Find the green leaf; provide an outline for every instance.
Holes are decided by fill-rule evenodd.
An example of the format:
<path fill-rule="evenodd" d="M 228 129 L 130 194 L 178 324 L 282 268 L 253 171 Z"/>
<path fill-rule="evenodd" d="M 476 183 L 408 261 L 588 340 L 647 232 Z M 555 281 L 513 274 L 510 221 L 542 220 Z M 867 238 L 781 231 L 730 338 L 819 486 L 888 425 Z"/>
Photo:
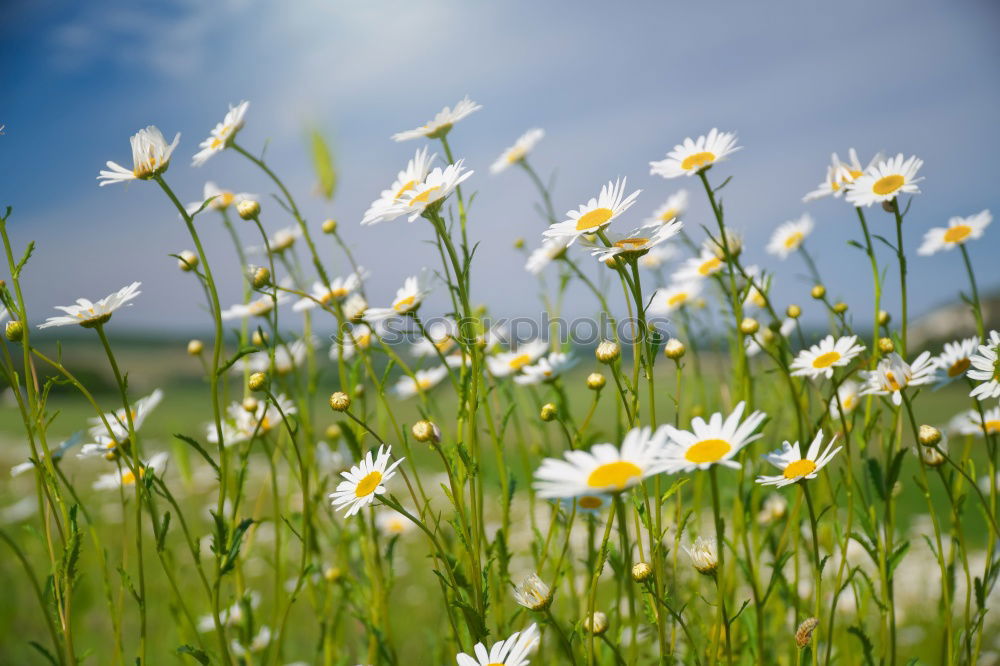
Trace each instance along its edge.
<path fill-rule="evenodd" d="M 225 363 L 219 367 L 217 375 L 221 377 L 230 368 L 241 358 L 247 355 L 257 352 L 257 348 L 250 346 L 239 349 L 233 357 L 225 361 Z"/>
<path fill-rule="evenodd" d="M 319 194 L 328 200 L 332 200 L 337 185 L 338 177 L 333 160 L 332 152 L 326 140 L 318 129 L 311 129 L 309 135 L 311 154 L 318 181 Z"/>
<path fill-rule="evenodd" d="M 35 641 L 29 641 L 29 645 L 44 656 L 46 657 L 49 662 L 54 666 L 58 666 L 58 663 L 54 656 L 43 646 Z"/>
<path fill-rule="evenodd" d="M 190 656 L 203 666 L 207 666 L 210 664 L 210 660 L 208 656 L 204 651 L 186 644 L 177 648 L 177 654 Z"/>
<path fill-rule="evenodd" d="M 174 437 L 179 440 L 186 443 L 196 450 L 210 465 L 215 470 L 217 474 L 220 472 L 220 468 L 203 447 L 193 438 L 180 434 L 175 433 Z"/>

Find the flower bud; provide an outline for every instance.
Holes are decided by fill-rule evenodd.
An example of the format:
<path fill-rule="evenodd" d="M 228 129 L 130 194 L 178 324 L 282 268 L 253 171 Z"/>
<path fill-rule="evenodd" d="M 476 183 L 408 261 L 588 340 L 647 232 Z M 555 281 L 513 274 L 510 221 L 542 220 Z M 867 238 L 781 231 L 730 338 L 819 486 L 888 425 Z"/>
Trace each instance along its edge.
<path fill-rule="evenodd" d="M 331 424 L 325 428 L 325 435 L 328 439 L 332 440 L 336 440 L 342 436 L 342 432 L 341 427 L 337 424 Z"/>
<path fill-rule="evenodd" d="M 894 343 L 892 339 L 887 337 L 881 337 L 878 341 L 878 347 L 879 351 L 883 354 L 888 354 L 893 352 L 895 348 Z"/>
<path fill-rule="evenodd" d="M 881 204 L 883 210 L 888 213 L 893 213 L 895 210 L 896 202 L 895 197 L 894 199 L 883 201 Z"/>
<path fill-rule="evenodd" d="M 595 372 L 587 376 L 586 384 L 589 389 L 597 391 L 602 389 L 606 383 L 606 379 L 603 374 Z"/>
<path fill-rule="evenodd" d="M 187 352 L 189 355 L 196 356 L 200 355 L 204 351 L 204 346 L 203 342 L 197 339 L 193 339 L 188 342 L 187 347 Z"/>
<path fill-rule="evenodd" d="M 523 237 L 519 237 L 515 239 L 514 244 L 514 248 L 517 249 L 521 249 L 525 246 L 525 241 Z"/>
<path fill-rule="evenodd" d="M 242 407 L 244 411 L 248 413 L 252 413 L 256 412 L 259 406 L 259 401 L 255 398 L 251 396 L 247 396 L 242 402 Z"/>
<path fill-rule="evenodd" d="M 327 219 L 322 222 L 321 229 L 323 233 L 329 234 L 333 234 L 337 230 L 338 222 L 334 219 Z"/>
<path fill-rule="evenodd" d="M 349 409 L 351 402 L 350 396 L 346 393 L 341 391 L 337 391 L 332 394 L 329 399 L 329 405 L 334 411 L 343 412 Z"/>
<path fill-rule="evenodd" d="M 924 464 L 930 467 L 938 467 L 945 463 L 945 459 L 941 452 L 936 447 L 928 446 L 918 447 L 918 454 L 922 459 Z"/>
<path fill-rule="evenodd" d="M 255 372 L 250 375 L 248 379 L 248 385 L 251 391 L 257 391 L 266 390 L 268 383 L 268 377 L 266 373 L 262 372 Z"/>
<path fill-rule="evenodd" d="M 639 562 L 633 566 L 631 574 L 634 581 L 640 583 L 649 579 L 653 574 L 653 569 L 647 562 Z"/>
<path fill-rule="evenodd" d="M 942 438 L 942 434 L 939 429 L 930 425 L 924 424 L 919 426 L 918 435 L 919 443 L 925 446 L 934 446 L 941 442 Z"/>
<path fill-rule="evenodd" d="M 714 539 L 706 539 L 698 536 L 690 549 L 685 547 L 685 550 L 689 556 L 695 569 L 700 573 L 704 575 L 714 575 L 718 565 L 718 560 L 716 550 L 716 543 Z"/>
<path fill-rule="evenodd" d="M 813 299 L 819 300 L 823 299 L 826 294 L 826 289 L 822 284 L 818 284 L 813 286 L 811 290 L 811 295 Z"/>
<path fill-rule="evenodd" d="M 605 364 L 609 364 L 620 358 L 620 346 L 617 342 L 608 340 L 603 340 L 597 347 L 595 351 L 595 355 L 598 361 Z"/>
<path fill-rule="evenodd" d="M 353 390 L 354 398 L 361 398 L 365 393 L 365 388 L 364 384 L 356 384 Z"/>
<path fill-rule="evenodd" d="M 891 320 L 891 316 L 888 312 L 884 310 L 879 310 L 877 321 L 880 326 L 886 326 Z"/>
<path fill-rule="evenodd" d="M 420 420 L 413 424 L 411 428 L 411 432 L 413 436 L 418 442 L 427 443 L 436 443 L 440 442 L 441 434 L 439 427 L 429 420 Z"/>
<path fill-rule="evenodd" d="M 540 578 L 536 573 L 531 573 L 518 585 L 515 586 L 513 593 L 516 602 L 520 605 L 533 611 L 542 611 L 546 609 L 551 605 L 553 596 L 550 588 Z"/>
<path fill-rule="evenodd" d="M 786 311 L 786 315 L 790 318 L 794 319 L 798 318 L 801 314 L 801 309 L 798 305 L 792 304 L 787 307 Z"/>
<path fill-rule="evenodd" d="M 183 271 L 187 272 L 192 270 L 198 265 L 199 261 L 198 256 L 193 252 L 189 250 L 184 250 L 178 253 L 178 267 Z"/>
<path fill-rule="evenodd" d="M 258 217 L 261 209 L 260 205 L 257 201 L 249 200 L 242 200 L 237 206 L 237 211 L 240 217 L 244 220 L 252 220 Z"/>
<path fill-rule="evenodd" d="M 832 307 L 833 311 L 838 314 L 844 314 L 848 309 L 848 305 L 843 302 L 836 302 Z"/>
<path fill-rule="evenodd" d="M 325 580 L 332 583 L 337 581 L 343 576 L 343 571 L 338 567 L 333 566 L 325 568 L 323 575 Z"/>
<path fill-rule="evenodd" d="M 270 283 L 271 274 L 268 268 L 264 267 L 257 267 L 251 270 L 251 283 L 254 289 L 259 290 L 266 286 Z"/>
<path fill-rule="evenodd" d="M 749 317 L 745 317 L 740 323 L 739 327 L 741 332 L 746 335 L 751 335 L 755 333 L 759 330 L 759 324 L 756 319 Z"/>
<path fill-rule="evenodd" d="M 796 645 L 801 649 L 806 647 L 810 642 L 814 631 L 819 624 L 819 620 L 814 617 L 810 617 L 802 622 L 799 626 L 795 634 Z"/>
<path fill-rule="evenodd" d="M 718 239 L 710 238 L 704 242 L 704 248 L 710 251 L 720 260 L 726 260 L 726 247 L 728 246 L 729 254 L 735 257 L 742 252 L 743 246 L 742 237 L 738 234 L 727 229 L 724 232 L 724 241 L 722 236 Z"/>
<path fill-rule="evenodd" d="M 262 331 L 258 329 L 253 332 L 251 336 L 251 341 L 253 345 L 259 347 L 263 347 L 267 345 L 269 341 L 269 337 L 267 333 Z"/>
<path fill-rule="evenodd" d="M 557 410 L 556 406 L 552 403 L 546 403 L 541 407 L 540 412 L 540 417 L 544 422 L 549 422 L 555 419 L 557 414 Z"/>
<path fill-rule="evenodd" d="M 12 320 L 7 323 L 5 329 L 5 335 L 8 340 L 12 342 L 19 342 L 23 339 L 24 331 L 24 327 L 22 322 L 18 320 Z"/>
<path fill-rule="evenodd" d="M 686 352 L 686 348 L 683 342 L 676 338 L 670 338 L 666 343 L 664 347 L 664 353 L 666 357 L 676 361 L 683 357 Z"/>
<path fill-rule="evenodd" d="M 596 610 L 593 614 L 585 618 L 583 622 L 583 627 L 586 632 L 598 636 L 603 634 L 608 630 L 609 626 L 607 616 L 602 612 Z"/>

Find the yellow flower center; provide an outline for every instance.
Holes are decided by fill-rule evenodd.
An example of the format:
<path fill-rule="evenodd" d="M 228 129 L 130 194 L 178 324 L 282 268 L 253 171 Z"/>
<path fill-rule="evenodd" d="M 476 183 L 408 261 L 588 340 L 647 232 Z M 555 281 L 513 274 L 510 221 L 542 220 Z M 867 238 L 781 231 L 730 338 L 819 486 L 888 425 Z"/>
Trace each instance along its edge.
<path fill-rule="evenodd" d="M 577 499 L 578 506 L 584 509 L 597 509 L 603 505 L 603 501 L 600 497 L 592 496 L 583 496 Z"/>
<path fill-rule="evenodd" d="M 872 191 L 876 194 L 882 196 L 891 194 L 899 189 L 905 184 L 905 180 L 903 176 L 897 174 L 893 174 L 879 179 L 872 185 Z"/>
<path fill-rule="evenodd" d="M 527 354 L 522 354 L 510 359 L 508 364 L 511 369 L 515 370 L 519 370 L 530 363 L 532 358 Z"/>
<path fill-rule="evenodd" d="M 387 522 L 386 526 L 386 530 L 391 533 L 395 534 L 402 533 L 405 529 L 406 525 L 405 525 L 404 521 L 398 518 L 394 518 Z"/>
<path fill-rule="evenodd" d="M 410 204 L 419 203 L 429 203 L 431 195 L 434 191 L 442 189 L 438 186 L 433 186 L 427 188 L 420 193 L 415 196 L 410 200 Z"/>
<path fill-rule="evenodd" d="M 712 273 L 721 266 L 722 262 L 719 258 L 713 257 L 699 266 L 698 271 L 702 276 L 706 276 Z"/>
<path fill-rule="evenodd" d="M 613 210 L 606 208 L 597 208 L 582 215 L 577 219 L 576 230 L 582 230 L 593 229 L 607 223 L 613 215 Z"/>
<path fill-rule="evenodd" d="M 667 302 L 669 306 L 677 306 L 683 304 L 687 300 L 688 296 L 686 292 L 679 292 L 669 298 Z"/>
<path fill-rule="evenodd" d="M 233 193 L 229 192 L 224 192 L 218 196 L 219 206 L 223 208 L 227 207 L 233 203 L 235 197 Z"/>
<path fill-rule="evenodd" d="M 706 152 L 695 153 L 685 158 L 681 163 L 681 168 L 687 170 L 700 169 L 715 162 L 716 156 L 711 152 Z"/>
<path fill-rule="evenodd" d="M 950 366 L 947 373 L 950 378 L 956 377 L 962 374 L 970 367 L 971 363 L 970 359 L 964 358 L 957 361 Z"/>
<path fill-rule="evenodd" d="M 819 369 L 828 368 L 841 358 L 841 354 L 835 351 L 831 351 L 823 354 L 815 358 L 813 362 L 813 367 Z"/>
<path fill-rule="evenodd" d="M 801 232 L 794 232 L 787 237 L 784 242 L 784 247 L 787 249 L 793 249 L 799 246 L 804 238 L 804 234 Z"/>
<path fill-rule="evenodd" d="M 217 138 L 213 138 L 210 144 L 210 148 L 213 150 L 219 149 L 224 143 L 222 139 L 215 137 Z"/>
<path fill-rule="evenodd" d="M 642 476 L 642 469 L 633 463 L 624 461 L 601 464 L 591 472 L 587 481 L 589 487 L 596 488 L 604 488 L 611 487 L 621 490 L 625 488 L 633 478 Z"/>
<path fill-rule="evenodd" d="M 802 477 L 811 473 L 816 469 L 816 465 L 814 461 L 807 459 L 802 459 L 791 463 L 784 468 L 783 476 L 787 479 Z"/>
<path fill-rule="evenodd" d="M 959 243 L 966 239 L 972 232 L 971 226 L 960 224 L 949 228 L 945 233 L 943 237 L 944 241 L 948 243 Z"/>
<path fill-rule="evenodd" d="M 635 250 L 640 248 L 649 242 L 649 238 L 629 238 L 614 242 L 613 245 L 616 247 L 621 248 L 627 251 L 630 250 Z"/>
<path fill-rule="evenodd" d="M 135 474 L 131 470 L 127 470 L 122 473 L 121 481 L 123 485 L 133 485 L 136 480 Z M 144 467 L 139 467 L 139 477 L 143 478 L 146 471 Z"/>
<path fill-rule="evenodd" d="M 685 458 L 689 461 L 696 464 L 713 463 L 718 461 L 727 453 L 731 450 L 731 446 L 727 441 L 720 439 L 705 439 L 689 447 L 685 454 Z"/>
<path fill-rule="evenodd" d="M 676 218 L 678 213 L 676 209 L 672 208 L 666 211 L 660 215 L 659 219 L 663 222 L 668 222 Z"/>
<path fill-rule="evenodd" d="M 886 371 L 885 375 L 886 383 L 890 390 L 895 391 L 899 391 L 902 387 L 896 378 L 892 371 Z"/>
<path fill-rule="evenodd" d="M 1000 420 L 993 420 L 989 421 L 985 421 L 984 428 L 988 434 L 993 434 L 1000 433 Z"/>
<path fill-rule="evenodd" d="M 417 181 L 413 180 L 410 180 L 402 186 L 396 193 L 394 199 L 399 201 L 405 193 L 415 188 Z"/>
<path fill-rule="evenodd" d="M 397 300 L 393 304 L 393 309 L 398 312 L 405 312 L 412 308 L 416 300 L 415 296 L 411 295 Z"/>
<path fill-rule="evenodd" d="M 363 497 L 372 494 L 381 482 L 383 477 L 381 472 L 374 470 L 360 480 L 356 486 L 355 493 L 356 497 Z"/>
<path fill-rule="evenodd" d="M 417 380 L 418 388 L 422 390 L 427 390 L 432 388 L 432 380 L 425 378 Z"/>
<path fill-rule="evenodd" d="M 842 399 L 841 404 L 845 410 L 851 410 L 855 405 L 857 399 L 855 395 L 851 394 Z"/>
<path fill-rule="evenodd" d="M 524 148 L 520 147 L 514 147 L 509 151 L 506 159 L 508 163 L 513 164 L 525 158 L 527 152 Z"/>

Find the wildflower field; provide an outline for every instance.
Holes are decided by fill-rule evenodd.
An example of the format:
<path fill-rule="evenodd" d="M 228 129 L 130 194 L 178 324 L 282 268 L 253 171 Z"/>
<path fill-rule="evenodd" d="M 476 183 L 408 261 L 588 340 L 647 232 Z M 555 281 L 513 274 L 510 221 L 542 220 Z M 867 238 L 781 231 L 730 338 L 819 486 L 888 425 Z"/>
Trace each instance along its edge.
<path fill-rule="evenodd" d="M 612 172 L 587 201 L 566 201 L 552 185 L 542 129 L 530 129 L 499 154 L 486 174 L 463 162 L 463 142 L 489 112 L 467 97 L 415 128 L 387 136 L 415 147 L 408 163 L 388 166 L 362 219 L 306 219 L 300 206 L 308 185 L 284 181 L 268 162 L 249 102 L 232 105 L 196 148 L 149 125 L 112 147 L 97 180 L 109 198 L 147 187 L 163 194 L 151 216 L 174 220 L 190 243 L 173 257 L 203 309 L 205 336 L 185 343 L 137 343 L 116 331 L 116 311 L 144 309 L 143 285 L 122 274 L 118 292 L 66 305 L 25 301 L 22 284 L 33 279 L 32 247 L 10 241 L 18 210 L 2 210 L 3 379 L 6 386 L 0 429 L 11 477 L 0 483 L 0 582 L 0 664 L 449 664 L 489 666 L 536 664 L 1000 664 L 997 453 L 1000 434 L 1000 340 L 978 286 L 996 284 L 996 266 L 973 264 L 967 245 L 993 242 L 990 211 L 962 210 L 915 239 L 908 219 L 921 209 L 922 159 L 907 154 L 815 155 L 817 187 L 802 197 L 803 215 L 775 227 L 762 265 L 747 262 L 744 238 L 726 203 L 726 185 L 753 165 L 735 132 L 706 128 L 704 136 L 661 138 L 647 165 L 662 187 L 641 192 Z M 516 241 L 547 317 L 531 326 L 492 315 L 497 278 L 476 271 L 482 253 L 474 195 L 502 178 L 521 178 L 534 190 L 538 234 Z M 950 261 L 967 276 L 953 296 L 974 326 L 959 339 L 937 340 L 915 329 L 909 309 L 908 272 L 937 270 Z M 871 290 L 842 298 L 836 275 L 819 274 L 809 201 L 834 198 L 843 211 L 839 230 Z M 379 257 L 356 241 L 378 223 L 416 247 L 411 273 L 393 294 L 370 288 Z M 210 161 L 251 165 L 268 189 L 252 195 L 237 183 L 208 184 L 196 195 L 171 188 L 172 174 Z M 312 149 L 321 194 L 332 197 L 336 176 L 328 145 L 316 134 Z M 559 318 L 571 293 L 592 312 L 586 336 Z M 218 267 L 239 259 L 243 293 L 219 293 Z M 797 302 L 777 302 L 772 285 L 805 271 Z M 222 226 L 232 238 L 228 247 L 203 244 L 205 228 Z M 688 220 L 689 203 L 707 200 L 711 218 Z M 802 322 L 805 308 L 822 313 L 818 326 Z M 430 293 L 445 294 L 444 310 L 428 303 Z"/>

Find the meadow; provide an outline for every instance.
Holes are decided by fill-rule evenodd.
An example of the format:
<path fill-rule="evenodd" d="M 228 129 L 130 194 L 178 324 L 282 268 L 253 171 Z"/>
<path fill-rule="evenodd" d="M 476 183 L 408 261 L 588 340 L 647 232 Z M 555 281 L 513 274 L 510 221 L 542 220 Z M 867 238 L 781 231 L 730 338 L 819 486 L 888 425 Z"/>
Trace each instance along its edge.
<path fill-rule="evenodd" d="M 305 220 L 294 191 L 239 134 L 252 116 L 247 101 L 230 108 L 192 157 L 194 169 L 211 159 L 247 161 L 268 178 L 273 191 L 257 196 L 209 183 L 196 197 L 183 197 L 168 184 L 182 157 L 155 126 L 131 136 L 132 165 L 109 161 L 99 185 L 156 188 L 192 244 L 174 257 L 205 309 L 204 334 L 189 341 L 116 332 L 116 310 L 143 307 L 142 285 L 123 275 L 120 292 L 70 305 L 24 302 L 21 284 L 32 272 L 31 247 L 13 247 L 7 231 L 18 211 L 6 208 L 0 226 L 5 249 L 0 460 L 12 473 L 0 485 L 0 575 L 9 601 L 0 606 L 0 664 L 460 664 L 985 664 L 1000 663 L 997 583 L 1000 338 L 979 291 L 996 280 L 990 266 L 973 266 L 965 244 L 989 242 L 990 211 L 955 217 L 927 232 L 916 257 L 902 252 L 906 216 L 920 207 L 921 160 L 905 155 L 817 159 L 817 189 L 802 197 L 841 199 L 844 237 L 871 278 L 871 293 L 840 301 L 836 277 L 819 275 L 808 239 L 815 225 L 808 213 L 774 228 L 766 267 L 746 264 L 741 233 L 726 222 L 725 185 L 747 168 L 735 133 L 712 130 L 650 157 L 650 170 L 665 180 L 662 192 L 632 192 L 624 178 L 597 185 L 587 202 L 561 202 L 535 152 L 545 133 L 531 129 L 499 155 L 488 174 L 472 173 L 460 158 L 463 133 L 475 131 L 480 106 L 467 98 L 393 139 L 419 145 L 407 165 L 387 166 L 381 193 L 360 220 Z M 538 237 L 516 240 L 550 321 L 560 319 L 570 285 L 582 285 L 596 335 L 584 340 L 554 326 L 531 333 L 493 316 L 482 296 L 491 276 L 478 274 L 474 193 L 492 178 L 527 178 L 537 195 Z M 911 324 L 906 280 L 945 252 L 969 277 L 955 297 L 971 325 L 955 339 L 937 339 Z M 377 223 L 432 246 L 435 265 L 417 266 L 394 295 L 366 291 L 370 258 L 347 242 Z M 221 299 L 212 270 L 221 253 L 236 253 L 243 277 L 243 298 L 232 304 Z M 337 175 L 328 145 L 316 134 L 312 152 L 321 197 L 335 196 Z M 810 275 L 795 303 L 772 300 L 773 281 L 787 279 L 792 265 Z M 225 225 L 233 245 L 204 248 L 199 230 Z M 692 197 L 707 198 L 713 218 L 689 223 L 685 214 Z M 451 309 L 435 313 L 425 302 L 431 292 L 445 293 Z M 889 290 L 901 297 L 898 313 L 881 307 Z M 824 313 L 818 324 L 803 324 L 803 308 Z M 321 235 L 333 240 L 337 253 L 318 250 Z"/>

